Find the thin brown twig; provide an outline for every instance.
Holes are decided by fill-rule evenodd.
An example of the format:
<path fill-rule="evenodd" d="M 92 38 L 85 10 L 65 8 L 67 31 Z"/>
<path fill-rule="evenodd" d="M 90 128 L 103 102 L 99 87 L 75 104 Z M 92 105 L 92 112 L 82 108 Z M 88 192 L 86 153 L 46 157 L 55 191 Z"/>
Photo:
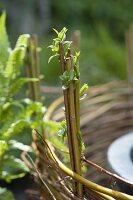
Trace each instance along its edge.
<path fill-rule="evenodd" d="M 121 177 L 116 174 L 114 174 L 105 169 L 101 167 L 95 163 L 85 158 L 84 154 L 82 157 L 82 159 L 83 161 L 91 165 L 101 172 L 102 172 L 112 177 L 113 178 L 114 178 L 120 181 L 124 182 L 128 185 L 132 187 L 133 187 L 133 184 L 128 182 L 128 181 Z"/>

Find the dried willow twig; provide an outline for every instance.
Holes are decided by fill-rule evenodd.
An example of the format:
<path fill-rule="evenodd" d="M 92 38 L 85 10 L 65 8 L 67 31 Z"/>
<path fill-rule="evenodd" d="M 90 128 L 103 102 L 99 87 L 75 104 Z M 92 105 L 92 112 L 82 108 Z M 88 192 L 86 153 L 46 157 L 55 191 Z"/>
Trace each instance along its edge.
<path fill-rule="evenodd" d="M 109 189 L 94 183 L 84 178 L 71 170 L 62 163 L 57 157 L 52 149 L 51 145 L 50 144 L 47 140 L 43 140 L 43 143 L 47 146 L 49 150 L 52 154 L 49 154 L 50 157 L 51 155 L 51 159 L 55 160 L 58 165 L 59 168 L 65 173 L 73 178 L 77 181 L 78 181 L 89 188 L 97 192 L 104 194 L 105 196 L 108 195 L 106 196 L 111 197 L 121 200 L 132 200 L 132 196 L 119 192 Z"/>
<path fill-rule="evenodd" d="M 115 180 L 121 181 L 132 187 L 133 187 L 133 184 L 130 183 L 121 177 L 116 174 L 114 174 L 105 169 L 101 167 L 95 163 L 85 158 L 84 154 L 82 157 L 82 159 L 83 161 L 89 164 L 94 167 L 101 172 L 103 172 L 111 177 L 117 179 Z"/>

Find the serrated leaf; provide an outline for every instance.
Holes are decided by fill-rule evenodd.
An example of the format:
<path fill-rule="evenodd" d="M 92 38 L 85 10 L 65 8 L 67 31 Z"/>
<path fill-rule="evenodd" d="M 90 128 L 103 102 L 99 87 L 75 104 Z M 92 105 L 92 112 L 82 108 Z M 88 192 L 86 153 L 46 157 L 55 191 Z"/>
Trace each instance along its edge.
<path fill-rule="evenodd" d="M 31 37 L 30 36 L 29 34 L 22 34 L 24 35 L 20 35 L 16 43 L 16 44 L 15 48 L 19 48 L 22 47 L 27 48 L 29 40 L 27 40 Z"/>
<path fill-rule="evenodd" d="M 8 78 L 12 79 L 16 78 L 16 77 L 20 72 L 20 67 L 22 64 L 24 60 L 25 55 L 27 46 L 28 44 L 29 35 L 24 34 L 19 37 L 15 47 L 14 50 L 12 50 L 9 56 L 5 70 L 5 77 Z"/>
<path fill-rule="evenodd" d="M 24 78 L 20 78 L 13 82 L 10 87 L 9 89 L 9 93 L 11 94 L 15 94 L 16 93 L 21 89 L 23 85 L 29 82 L 35 82 L 39 80 L 36 78 L 30 78 L 26 77 Z"/>

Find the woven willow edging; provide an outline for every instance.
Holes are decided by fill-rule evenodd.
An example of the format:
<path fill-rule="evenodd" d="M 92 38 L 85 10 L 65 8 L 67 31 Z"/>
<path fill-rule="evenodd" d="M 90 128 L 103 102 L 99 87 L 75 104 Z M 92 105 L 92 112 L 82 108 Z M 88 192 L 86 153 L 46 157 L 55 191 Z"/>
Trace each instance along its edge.
<path fill-rule="evenodd" d="M 88 97 L 81 102 L 81 129 L 83 134 L 83 138 L 86 147 L 85 152 L 85 157 L 90 160 L 104 168 L 107 168 L 107 150 L 109 146 L 114 140 L 123 135 L 133 131 L 133 89 L 128 87 L 128 82 L 115 81 L 114 82 L 98 86 L 91 87 L 88 91 Z M 61 98 L 57 99 L 49 108 L 47 112 L 47 116 L 51 118 L 52 120 L 57 121 L 61 121 L 64 117 L 64 112 L 60 109 L 61 105 Z M 89 168 L 86 175 L 88 179 L 97 183 L 105 182 L 106 177 L 103 173 L 97 172 L 93 168 Z M 57 103 L 58 107 L 55 109 L 56 105 Z"/>
<path fill-rule="evenodd" d="M 57 162 L 61 170 L 74 179 L 91 189 L 98 192 L 102 195 L 103 194 L 105 198 L 110 199 L 107 195 L 108 195 L 117 199 L 122 200 L 133 200 L 133 197 L 129 195 L 127 195 L 123 193 L 112 190 L 101 186 L 90 181 L 75 173 L 63 164 L 58 158 L 52 149 L 52 147 L 51 147 L 49 142 L 47 141 L 49 140 L 44 141 L 46 142 L 48 146 L 51 151 L 50 154 L 51 158 Z"/>
<path fill-rule="evenodd" d="M 88 92 L 88 98 L 81 104 L 82 108 L 81 117 L 81 128 L 83 133 L 83 137 L 86 145 L 85 157 L 90 160 L 105 168 L 106 160 L 105 156 L 106 154 L 108 145 L 115 139 L 120 136 L 132 130 L 133 130 L 133 105 L 132 101 L 133 91 L 131 88 L 128 88 L 126 82 L 114 82 L 108 84 L 96 87 L 92 87 Z M 73 180 L 80 182 L 84 188 L 84 200 L 107 200 L 105 199 L 114 200 L 133 200 L 133 196 L 127 195 L 123 193 L 116 191 L 118 189 L 111 189 L 106 184 L 105 178 L 105 174 L 94 169 L 91 167 L 87 169 L 86 178 L 84 178 L 75 173 L 62 163 L 58 158 L 54 150 L 53 144 L 50 144 L 48 139 L 41 138 L 41 142 L 35 139 L 36 148 L 38 152 L 37 167 L 39 166 L 38 176 L 42 179 L 36 178 L 40 186 L 43 200 L 51 200 L 55 199 L 60 200 L 68 200 L 72 199 L 79 200 L 80 198 L 73 193 L 71 189 L 71 184 Z M 64 113 L 57 106 L 61 107 L 63 99 L 62 96 L 53 103 L 51 105 L 47 111 L 44 120 L 48 120 L 51 119 L 57 121 L 61 121 L 64 117 Z M 101 186 L 101 179 L 103 183 L 104 181 L 106 187 Z M 42 180 L 48 187 L 42 184 Z M 49 190 L 51 193 L 50 195 Z"/>

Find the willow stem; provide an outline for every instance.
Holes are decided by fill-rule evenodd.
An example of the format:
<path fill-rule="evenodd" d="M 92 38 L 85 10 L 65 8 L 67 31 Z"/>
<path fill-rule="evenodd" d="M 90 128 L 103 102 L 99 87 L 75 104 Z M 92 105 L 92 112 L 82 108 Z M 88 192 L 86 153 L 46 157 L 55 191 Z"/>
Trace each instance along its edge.
<path fill-rule="evenodd" d="M 80 133 L 80 93 L 79 95 L 80 91 L 79 84 L 79 80 L 76 80 L 75 83 L 74 99 L 75 101 L 75 110 L 76 120 L 77 130 L 79 138 L 78 138 L 79 140 L 80 152 L 82 147 L 81 148 L 80 136 L 81 138 Z"/>
<path fill-rule="evenodd" d="M 29 45 L 27 49 L 27 52 L 25 61 L 26 67 L 26 71 L 27 77 L 37 78 L 39 79 L 40 72 L 39 71 L 39 62 L 37 50 L 37 37 L 36 35 L 32 35 L 29 40 Z M 29 82 L 29 96 L 32 100 L 36 101 L 40 99 L 40 85 L 39 81 L 35 82 Z"/>
<path fill-rule="evenodd" d="M 72 82 L 67 90 L 63 90 L 64 97 L 65 111 L 66 118 L 67 132 L 69 151 L 70 155 L 70 159 L 72 170 L 80 175 L 81 175 L 81 165 L 80 167 L 81 159 L 81 155 L 79 149 L 78 137 L 78 133 L 76 123 L 75 111 L 74 98 L 74 86 Z M 64 47 L 62 43 L 61 42 L 59 46 L 60 48 L 60 56 L 61 70 L 62 74 L 66 71 L 70 71 L 72 68 L 71 58 L 70 56 L 70 52 L 69 50 L 69 55 L 67 55 L 68 59 L 66 60 L 65 61 L 64 51 Z M 73 191 L 80 196 L 82 196 L 82 185 L 79 183 L 74 181 L 73 184 Z"/>
<path fill-rule="evenodd" d="M 37 48 L 38 43 L 37 38 L 38 37 L 34 34 L 35 35 L 32 35 L 30 39 L 31 57 L 31 62 L 32 76 L 33 78 L 37 78 L 39 79 L 40 72 L 39 71 L 39 62 Z M 34 98 L 33 100 L 38 101 L 40 98 L 40 85 L 39 81 L 31 83 L 33 84 L 34 95 L 33 99 Z"/>
<path fill-rule="evenodd" d="M 68 92 L 68 88 L 67 90 L 63 90 L 64 99 L 65 111 L 66 120 L 67 130 L 68 146 L 69 146 L 70 160 L 72 169 L 74 169 L 74 158 L 73 154 L 74 156 L 72 144 L 71 130 L 69 117 L 70 115 L 69 111 L 69 107 Z M 64 73 L 65 69 L 64 53 L 64 48 L 62 43 L 60 43 L 60 58 L 61 70 L 62 74 Z"/>
<path fill-rule="evenodd" d="M 76 114 L 75 100 L 74 91 L 74 84 L 72 81 L 69 87 L 69 101 L 70 117 L 69 115 L 70 119 L 71 132 L 72 138 L 72 142 L 74 161 L 74 167 L 73 171 L 80 175 L 81 175 L 81 154 L 79 145 L 78 134 L 79 134 L 78 131 L 79 131 L 77 125 L 77 119 L 79 120 L 79 115 L 77 118 Z M 66 63 L 66 69 L 68 72 L 73 69 L 72 63 L 71 61 L 71 57 L 69 57 L 67 58 Z M 80 196 L 82 196 L 82 185 L 80 183 L 76 182 L 76 193 Z M 69 52 L 68 56 L 69 56 L 70 52 Z"/>

